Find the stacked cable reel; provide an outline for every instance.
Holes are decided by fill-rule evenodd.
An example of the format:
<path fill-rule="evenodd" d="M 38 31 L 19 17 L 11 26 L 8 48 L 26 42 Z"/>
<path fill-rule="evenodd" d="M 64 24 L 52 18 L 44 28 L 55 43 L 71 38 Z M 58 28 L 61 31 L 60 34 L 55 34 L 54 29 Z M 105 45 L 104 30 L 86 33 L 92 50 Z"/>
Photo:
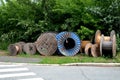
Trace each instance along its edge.
<path fill-rule="evenodd" d="M 92 56 L 95 57 L 103 56 L 108 57 L 115 57 L 116 55 L 116 37 L 115 32 L 113 29 L 110 33 L 110 36 L 104 36 L 103 33 L 102 35 L 100 30 L 99 30 L 97 30 L 95 34 L 95 38 L 94 43 L 95 44 L 89 43 L 85 46 L 85 51 L 86 55 Z"/>

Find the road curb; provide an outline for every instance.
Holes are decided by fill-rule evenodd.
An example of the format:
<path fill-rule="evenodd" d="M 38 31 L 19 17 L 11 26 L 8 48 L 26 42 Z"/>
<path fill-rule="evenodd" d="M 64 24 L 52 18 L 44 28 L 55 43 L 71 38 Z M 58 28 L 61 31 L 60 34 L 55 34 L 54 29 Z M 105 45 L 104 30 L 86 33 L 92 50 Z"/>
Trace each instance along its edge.
<path fill-rule="evenodd" d="M 19 63 L 5 62 L 0 62 L 0 64 L 9 64 L 13 65 L 11 64 L 22 65 L 29 65 L 42 66 L 95 66 L 98 67 L 96 66 L 101 67 L 120 67 L 120 63 L 74 63 L 60 64 L 43 64 L 29 63 Z"/>
<path fill-rule="evenodd" d="M 70 63 L 68 64 L 61 64 L 64 66 L 96 66 L 103 67 L 101 66 L 106 67 L 104 66 L 109 67 L 120 67 L 120 63 Z"/>

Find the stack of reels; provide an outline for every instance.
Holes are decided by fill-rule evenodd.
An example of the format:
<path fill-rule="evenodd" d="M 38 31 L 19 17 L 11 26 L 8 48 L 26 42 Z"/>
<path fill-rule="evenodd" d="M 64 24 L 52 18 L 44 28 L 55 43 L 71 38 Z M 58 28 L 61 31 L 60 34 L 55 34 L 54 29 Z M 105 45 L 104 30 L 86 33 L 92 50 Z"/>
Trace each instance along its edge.
<path fill-rule="evenodd" d="M 115 31 L 113 30 L 111 31 L 110 36 L 104 36 L 103 33 L 102 35 L 100 30 L 99 30 L 97 30 L 95 36 L 95 43 L 94 44 L 90 43 L 86 44 L 85 49 L 86 56 L 87 55 L 95 57 L 103 56 L 108 57 L 115 57 L 116 55 L 116 38 Z"/>
<path fill-rule="evenodd" d="M 31 54 L 35 54 L 36 52 L 36 48 L 34 43 L 29 43 L 21 42 L 17 42 L 19 43 L 11 44 L 8 46 L 8 51 L 9 51 L 11 56 L 14 56 L 21 53 Z"/>
<path fill-rule="evenodd" d="M 46 33 L 42 33 L 34 43 L 25 43 L 21 42 L 13 44 L 10 44 L 8 47 L 8 49 L 10 53 L 10 55 L 16 55 L 20 53 L 25 52 L 27 54 L 32 54 L 32 55 L 36 53 L 37 50 L 41 55 L 48 56 L 53 55 L 57 50 L 58 48 L 59 52 L 60 53 L 65 56 L 73 56 L 75 55 L 79 52 L 81 44 L 80 40 L 78 36 L 78 35 L 73 32 L 62 32 L 58 34 L 53 32 L 44 32 Z"/>
<path fill-rule="evenodd" d="M 11 56 L 14 56 L 23 52 L 23 47 L 25 43 L 23 42 L 17 42 L 19 43 L 11 44 L 8 46 L 8 51 L 9 51 Z"/>
<path fill-rule="evenodd" d="M 97 30 L 95 36 L 94 44 L 93 44 L 89 41 L 82 41 L 81 43 L 80 37 L 79 39 L 78 35 L 73 32 L 62 32 L 58 34 L 57 34 L 53 32 L 47 32 L 40 35 L 37 40 L 33 43 L 29 43 L 19 42 L 14 44 L 10 44 L 8 47 L 8 49 L 10 53 L 10 55 L 16 55 L 21 53 L 24 52 L 27 54 L 32 54 L 32 55 L 36 53 L 37 50 L 41 55 L 48 56 L 52 55 L 56 52 L 57 48 L 61 54 L 67 56 L 72 56 L 76 55 L 79 51 L 80 50 L 83 54 L 85 51 L 86 55 L 95 57 L 104 56 L 115 57 L 116 55 L 116 38 L 115 31 L 113 30 L 111 31 L 110 36 L 103 36 L 105 35 L 101 34 L 101 31 L 99 30 Z"/>

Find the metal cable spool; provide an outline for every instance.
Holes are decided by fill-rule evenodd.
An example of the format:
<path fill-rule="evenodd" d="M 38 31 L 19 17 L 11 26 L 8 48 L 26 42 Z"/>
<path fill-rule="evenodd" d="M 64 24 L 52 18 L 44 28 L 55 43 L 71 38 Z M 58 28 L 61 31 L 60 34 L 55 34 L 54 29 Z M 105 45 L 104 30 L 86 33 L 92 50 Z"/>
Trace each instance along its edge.
<path fill-rule="evenodd" d="M 34 43 L 26 43 L 25 45 L 24 43 L 23 49 L 26 54 L 31 54 L 32 55 L 36 53 L 36 48 Z"/>
<path fill-rule="evenodd" d="M 91 51 L 92 43 L 88 43 L 87 45 L 86 43 L 85 49 L 85 53 L 87 56 L 91 56 Z"/>
<path fill-rule="evenodd" d="M 91 47 L 91 55 L 94 57 L 99 57 L 100 55 L 100 49 L 98 48 L 98 44 L 93 44 Z"/>
<path fill-rule="evenodd" d="M 78 35 L 73 32 L 63 32 L 59 33 L 56 37 L 58 45 L 58 49 L 60 52 L 62 54 L 66 56 L 73 56 L 77 54 L 79 52 L 81 44 L 80 37 L 79 39 Z"/>
<path fill-rule="evenodd" d="M 39 53 L 45 56 L 49 56 L 54 54 L 57 49 L 57 42 L 56 37 L 56 33 L 48 32 L 46 33 L 44 33 L 40 35 L 40 36 L 35 43 L 36 45 L 36 47 Z"/>
<path fill-rule="evenodd" d="M 81 40 L 81 44 L 80 51 L 82 53 L 84 53 L 85 49 L 85 46 L 89 43 L 91 42 L 87 40 L 83 40 L 82 42 Z"/>
<path fill-rule="evenodd" d="M 8 46 L 8 51 L 9 51 L 11 56 L 14 56 L 20 53 L 22 53 L 23 49 L 22 51 L 22 46 L 21 42 L 17 42 L 19 43 L 11 44 Z"/>
<path fill-rule="evenodd" d="M 116 36 L 114 34 L 111 40 L 109 41 L 105 41 L 104 36 L 105 35 L 102 35 L 100 43 L 100 51 L 101 55 L 105 56 L 106 57 L 115 57 L 116 55 Z"/>

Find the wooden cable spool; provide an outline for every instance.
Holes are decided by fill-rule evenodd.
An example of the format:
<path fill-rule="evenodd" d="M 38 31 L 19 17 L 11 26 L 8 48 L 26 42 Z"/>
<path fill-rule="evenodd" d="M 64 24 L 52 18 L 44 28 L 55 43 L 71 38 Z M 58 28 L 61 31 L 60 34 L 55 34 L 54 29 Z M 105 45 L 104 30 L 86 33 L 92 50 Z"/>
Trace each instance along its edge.
<path fill-rule="evenodd" d="M 18 54 L 19 48 L 19 47 L 14 44 L 10 44 L 8 47 L 8 51 L 9 51 L 11 56 L 14 56 Z"/>
<path fill-rule="evenodd" d="M 20 53 L 24 52 L 23 48 L 26 43 L 24 42 L 17 42 L 19 43 L 21 48 L 21 52 Z"/>
<path fill-rule="evenodd" d="M 89 56 L 91 56 L 91 51 L 92 43 L 88 43 L 87 45 L 86 43 L 85 50 L 85 54 Z"/>
<path fill-rule="evenodd" d="M 57 45 L 56 34 L 51 32 L 46 32 L 48 33 L 44 33 L 40 35 L 40 36 L 35 43 L 36 45 L 36 47 L 39 53 L 43 55 L 48 56 L 54 54 L 57 49 Z"/>
<path fill-rule="evenodd" d="M 32 55 L 36 53 L 36 48 L 34 43 L 26 43 L 25 45 L 24 43 L 23 49 L 26 54 L 31 54 Z"/>
<path fill-rule="evenodd" d="M 14 56 L 18 54 L 22 53 L 23 49 L 22 51 L 22 46 L 21 42 L 17 42 L 19 43 L 11 44 L 8 46 L 8 51 L 9 51 L 11 56 Z"/>
<path fill-rule="evenodd" d="M 85 46 L 89 43 L 91 42 L 87 40 L 83 40 L 81 43 L 81 45 L 80 52 L 83 53 L 84 53 L 85 49 Z"/>
<path fill-rule="evenodd" d="M 104 35 L 101 36 L 100 45 L 100 51 L 101 55 L 105 56 L 106 57 L 115 57 L 116 55 L 116 36 L 114 34 L 110 41 L 105 41 L 104 36 Z"/>
<path fill-rule="evenodd" d="M 99 57 L 100 55 L 100 50 L 98 44 L 93 44 L 91 47 L 91 55 L 94 57 Z"/>

